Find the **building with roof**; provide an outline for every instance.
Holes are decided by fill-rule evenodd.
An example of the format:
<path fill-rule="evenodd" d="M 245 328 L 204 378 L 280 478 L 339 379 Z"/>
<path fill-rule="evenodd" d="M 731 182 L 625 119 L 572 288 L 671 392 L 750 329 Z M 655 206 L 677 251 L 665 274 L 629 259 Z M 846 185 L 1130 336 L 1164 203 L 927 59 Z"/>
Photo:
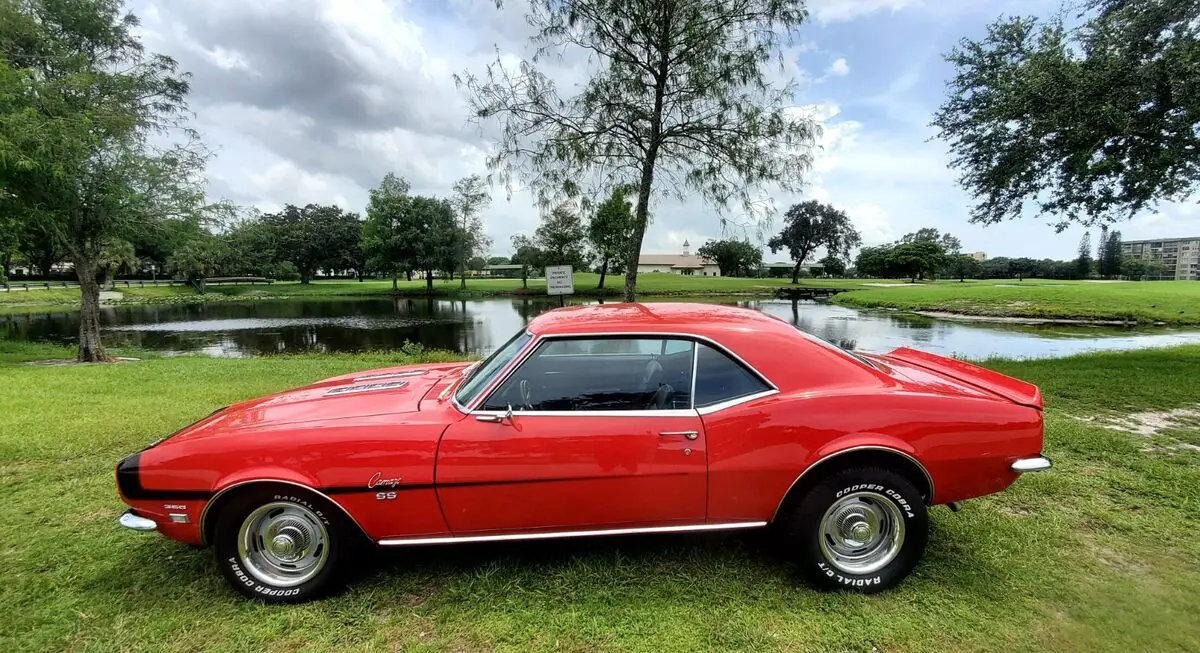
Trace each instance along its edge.
<path fill-rule="evenodd" d="M 685 240 L 681 254 L 640 254 L 638 262 L 638 274 L 649 273 L 667 273 L 688 276 L 708 276 L 713 277 L 720 276 L 720 270 L 716 263 L 706 258 L 690 254 L 690 244 Z"/>
<path fill-rule="evenodd" d="M 1147 275 L 1147 279 L 1174 280 L 1200 280 L 1200 237 L 1160 239 L 1125 241 L 1121 243 L 1121 253 L 1123 258 L 1139 259 L 1149 264 L 1155 264 L 1159 274 Z"/>

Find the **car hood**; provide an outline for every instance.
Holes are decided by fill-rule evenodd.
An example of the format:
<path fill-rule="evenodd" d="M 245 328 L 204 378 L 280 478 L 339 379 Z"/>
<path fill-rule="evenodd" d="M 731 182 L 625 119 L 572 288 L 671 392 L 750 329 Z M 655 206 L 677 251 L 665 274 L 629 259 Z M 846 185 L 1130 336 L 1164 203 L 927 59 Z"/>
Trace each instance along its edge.
<path fill-rule="evenodd" d="M 309 385 L 227 407 L 171 436 L 172 441 L 185 440 L 208 433 L 320 421 L 324 422 L 352 418 L 417 412 L 423 397 L 435 386 L 444 388 L 447 377 L 460 375 L 471 363 L 395 367 L 359 372 L 322 380 Z"/>

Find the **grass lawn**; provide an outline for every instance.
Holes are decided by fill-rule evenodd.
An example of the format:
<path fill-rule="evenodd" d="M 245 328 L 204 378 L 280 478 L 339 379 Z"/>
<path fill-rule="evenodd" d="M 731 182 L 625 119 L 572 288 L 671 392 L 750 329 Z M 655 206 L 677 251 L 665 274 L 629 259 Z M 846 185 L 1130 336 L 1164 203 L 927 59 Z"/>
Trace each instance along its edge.
<path fill-rule="evenodd" d="M 417 549 L 379 555 L 342 596 L 302 606 L 265 607 L 239 598 L 220 578 L 209 552 L 121 530 L 113 521 L 122 509 L 113 485 L 112 468 L 117 459 L 229 402 L 341 373 L 404 361 L 396 355 L 266 357 L 257 359 L 162 358 L 110 365 L 35 366 L 0 362 L 0 563 L 4 570 L 0 593 L 0 651 L 43 650 L 251 651 L 336 650 L 820 650 L 837 651 L 1018 650 L 1093 651 L 1200 650 L 1200 466 L 1200 454 L 1181 445 L 1200 445 L 1200 422 L 1184 420 L 1147 437 L 1105 427 L 1103 420 L 1200 405 L 1200 346 L 1027 362 L 993 361 L 990 366 L 1040 384 L 1046 396 L 1047 452 L 1056 465 L 1050 473 L 1029 475 L 1004 494 L 969 502 L 960 514 L 936 508 L 928 555 L 910 580 L 894 591 L 870 597 L 815 592 L 795 581 L 787 565 L 764 552 L 761 536 L 668 537 Z M 46 355 L 14 343 L 7 360 Z"/>
<path fill-rule="evenodd" d="M 1170 324 L 1200 324 L 1200 281 L 1095 283 L 1072 281 L 1049 281 L 1027 282 L 987 280 L 963 283 L 943 281 L 932 284 L 903 284 L 896 287 L 871 287 L 837 295 L 834 300 L 838 304 L 860 307 L 949 312 L 972 315 L 1024 317 L 1124 320 L 1142 323 L 1164 322 Z"/>
<path fill-rule="evenodd" d="M 150 303 L 233 301 L 336 296 L 364 296 L 387 295 L 393 292 L 390 280 L 371 280 L 367 281 L 335 280 L 301 284 L 297 282 L 279 282 L 268 285 L 210 285 L 202 296 L 191 287 L 182 285 L 167 286 L 125 287 L 119 281 L 114 290 L 123 296 L 119 302 Z M 689 277 L 659 273 L 640 275 L 639 292 L 648 296 L 723 294 L 746 294 L 771 295 L 779 286 L 790 285 L 790 279 L 759 279 L 720 277 Z M 469 278 L 466 291 L 460 290 L 458 280 L 434 280 L 434 296 L 448 297 L 526 294 L 545 296 L 545 279 L 530 279 L 524 290 L 520 279 Z M 0 292 L 0 313 L 37 312 L 47 306 L 78 306 L 80 293 L 77 288 L 26 291 Z M 574 274 L 576 295 L 587 297 L 618 297 L 622 294 L 623 276 L 608 276 L 605 289 L 596 289 L 600 275 L 589 273 Z M 801 286 L 842 288 L 855 287 L 855 280 L 831 279 L 804 279 Z M 426 296 L 426 286 L 423 280 L 405 281 L 398 282 L 398 292 L 405 295 Z"/>

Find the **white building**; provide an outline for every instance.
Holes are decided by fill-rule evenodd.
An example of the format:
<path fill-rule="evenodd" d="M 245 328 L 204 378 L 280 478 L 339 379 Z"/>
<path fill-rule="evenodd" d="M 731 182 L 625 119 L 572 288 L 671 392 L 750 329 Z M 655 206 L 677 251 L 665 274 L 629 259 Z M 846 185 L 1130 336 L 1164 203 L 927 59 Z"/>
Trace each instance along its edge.
<path fill-rule="evenodd" d="M 1146 278 L 1165 280 L 1200 280 L 1200 237 L 1122 241 L 1122 257 L 1139 259 L 1148 263 L 1154 263 L 1160 265 L 1160 274 Z"/>
<path fill-rule="evenodd" d="M 716 263 L 708 259 L 697 256 L 691 255 L 689 251 L 689 244 L 686 240 L 683 244 L 683 250 L 681 254 L 640 254 L 638 262 L 638 274 L 651 273 L 666 273 L 690 276 L 706 276 L 715 277 L 720 276 L 720 270 Z"/>

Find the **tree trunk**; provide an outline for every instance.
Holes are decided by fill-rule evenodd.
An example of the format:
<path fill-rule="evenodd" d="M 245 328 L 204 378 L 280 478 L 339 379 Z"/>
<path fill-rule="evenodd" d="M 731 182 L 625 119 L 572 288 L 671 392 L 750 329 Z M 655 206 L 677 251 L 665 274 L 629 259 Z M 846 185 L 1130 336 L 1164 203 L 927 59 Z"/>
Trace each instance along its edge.
<path fill-rule="evenodd" d="M 312 277 L 311 273 L 305 271 L 301 273 L 300 282 L 302 285 L 306 285 L 310 283 Z"/>
<path fill-rule="evenodd" d="M 648 220 L 648 205 L 653 177 L 657 146 L 655 144 L 648 153 L 642 169 L 637 208 L 627 256 L 627 268 L 624 287 L 624 302 L 636 302 L 636 286 L 640 251 Z M 657 141 L 658 121 L 652 125 L 653 138 Z M 661 96 L 656 101 L 661 106 Z"/>
<path fill-rule="evenodd" d="M 398 276 L 396 272 L 393 272 L 392 277 L 392 289 L 394 292 L 398 290 Z"/>
<path fill-rule="evenodd" d="M 801 263 L 797 262 L 794 266 L 792 273 L 792 277 L 791 284 L 798 284 L 800 267 L 801 267 Z"/>
<path fill-rule="evenodd" d="M 466 279 L 465 275 L 467 267 L 466 266 L 466 261 L 464 260 L 461 264 L 459 273 L 460 275 L 460 289 L 466 289 Z"/>
<path fill-rule="evenodd" d="M 427 294 L 432 295 L 433 291 L 433 278 L 431 270 L 426 270 L 426 284 Z"/>
<path fill-rule="evenodd" d="M 7 279 L 9 275 L 11 264 L 11 254 L 5 253 L 0 261 L 0 267 L 2 267 L 2 271 L 0 271 L 0 275 Z"/>
<path fill-rule="evenodd" d="M 412 270 L 410 269 L 405 271 L 406 275 L 407 281 L 411 282 L 412 280 Z"/>
<path fill-rule="evenodd" d="M 527 288 L 528 270 L 528 266 L 522 266 L 522 286 L 523 290 Z"/>
<path fill-rule="evenodd" d="M 95 257 L 75 256 L 75 268 L 81 291 L 81 311 L 77 355 L 77 360 L 81 362 L 111 362 L 104 348 L 100 336 L 100 323 L 99 286 L 96 279 L 97 262 Z"/>
<path fill-rule="evenodd" d="M 52 250 L 45 250 L 39 259 L 38 264 L 39 270 L 42 275 L 48 279 L 51 274 L 51 270 L 53 266 L 55 257 Z"/>
<path fill-rule="evenodd" d="M 609 263 L 608 257 L 605 257 L 603 260 L 599 281 L 597 288 L 603 290 L 607 271 Z"/>

